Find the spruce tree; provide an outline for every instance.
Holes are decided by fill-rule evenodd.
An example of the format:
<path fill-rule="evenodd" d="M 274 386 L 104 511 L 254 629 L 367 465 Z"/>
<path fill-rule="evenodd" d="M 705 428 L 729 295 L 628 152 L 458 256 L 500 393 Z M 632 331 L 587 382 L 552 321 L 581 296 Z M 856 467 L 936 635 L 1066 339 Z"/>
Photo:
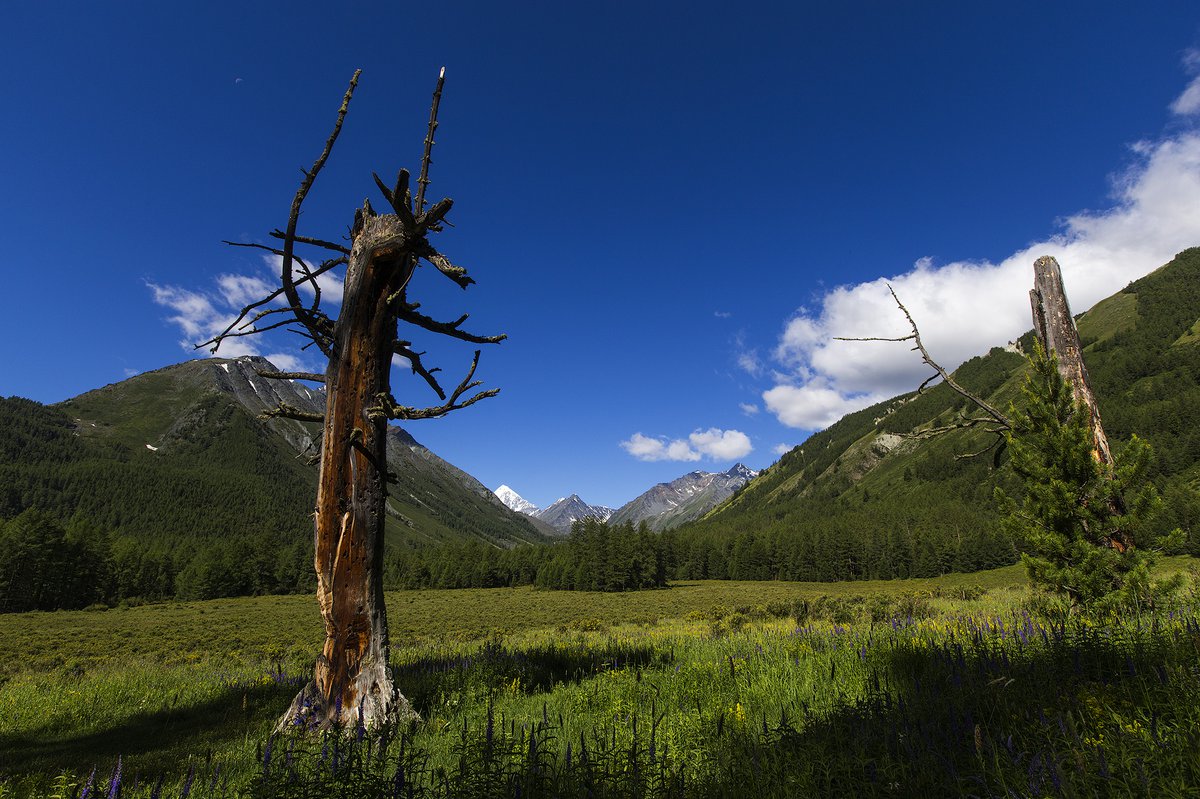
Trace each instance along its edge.
<path fill-rule="evenodd" d="M 1169 585 L 1152 585 L 1149 570 L 1158 547 L 1177 545 L 1180 532 L 1148 542 L 1147 522 L 1162 503 L 1144 475 L 1152 454 L 1148 443 L 1134 435 L 1110 470 L 1095 458 L 1088 410 L 1076 402 L 1072 390 L 1059 373 L 1056 358 L 1036 343 L 1030 359 L 1031 371 L 1023 387 L 1024 405 L 1011 407 L 1012 428 L 1006 433 L 1013 469 L 1024 483 L 1024 497 L 1020 505 L 998 488 L 995 495 L 1006 514 L 1004 525 L 1022 548 L 1022 559 L 1034 584 L 1069 599 L 1071 609 L 1110 610 L 1119 604 L 1146 606 Z"/>

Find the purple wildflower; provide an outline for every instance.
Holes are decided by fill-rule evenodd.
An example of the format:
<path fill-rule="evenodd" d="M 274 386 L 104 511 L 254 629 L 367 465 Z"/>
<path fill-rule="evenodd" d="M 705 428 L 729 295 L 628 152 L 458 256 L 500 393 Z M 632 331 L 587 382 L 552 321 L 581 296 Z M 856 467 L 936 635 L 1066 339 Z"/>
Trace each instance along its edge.
<path fill-rule="evenodd" d="M 190 767 L 188 775 L 181 790 L 180 799 L 186 799 L 190 795 L 190 791 L 192 786 L 195 774 L 195 767 L 194 764 Z"/>
<path fill-rule="evenodd" d="M 110 781 L 109 790 L 107 795 L 107 799 L 114 799 L 118 796 L 122 774 L 122 759 L 119 754 L 117 764 L 113 775 Z"/>

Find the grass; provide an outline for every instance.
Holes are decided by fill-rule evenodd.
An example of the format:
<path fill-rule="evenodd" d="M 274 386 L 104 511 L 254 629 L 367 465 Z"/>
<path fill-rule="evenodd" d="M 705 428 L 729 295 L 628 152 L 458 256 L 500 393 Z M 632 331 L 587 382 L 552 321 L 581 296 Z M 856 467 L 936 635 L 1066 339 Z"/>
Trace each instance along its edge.
<path fill-rule="evenodd" d="M 6 652 L 32 652 L 29 661 L 7 658 L 0 691 L 0 772 L 9 778 L 0 795 L 77 795 L 95 766 L 94 789 L 106 789 L 120 756 L 123 796 L 151 795 L 159 774 L 166 777 L 164 796 L 179 796 L 192 773 L 191 796 L 394 795 L 398 776 L 405 796 L 638 795 L 652 796 L 801 795 L 1186 795 L 1200 780 L 1195 754 L 1200 723 L 1200 629 L 1192 606 L 1155 618 L 1128 618 L 1107 627 L 1045 625 L 1023 612 L 1030 596 L 1017 569 L 921 581 L 826 584 L 703 582 L 620 596 L 516 589 L 399 592 L 388 595 L 399 684 L 423 718 L 384 749 L 346 741 L 267 741 L 270 728 L 302 682 L 318 642 L 316 612 L 309 597 L 272 597 L 85 612 L 0 616 L 0 638 Z"/>

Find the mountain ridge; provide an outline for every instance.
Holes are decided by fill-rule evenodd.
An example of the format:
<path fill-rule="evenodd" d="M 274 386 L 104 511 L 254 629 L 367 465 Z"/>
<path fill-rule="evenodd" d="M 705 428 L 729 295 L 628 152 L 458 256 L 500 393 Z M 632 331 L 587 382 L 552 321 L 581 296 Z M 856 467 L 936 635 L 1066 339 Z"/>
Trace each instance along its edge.
<path fill-rule="evenodd" d="M 277 490 L 290 497 L 287 527 L 306 537 L 311 536 L 310 512 L 315 502 L 316 468 L 309 460 L 319 446 L 319 425 L 280 418 L 263 419 L 262 413 L 283 403 L 309 412 L 324 412 L 324 392 L 297 381 L 262 378 L 258 370 L 275 371 L 269 361 L 256 355 L 236 358 L 204 358 L 170 365 L 80 394 L 53 407 L 69 417 L 76 437 L 85 445 L 98 445 L 112 457 L 137 465 L 146 457 L 157 459 L 143 470 L 168 474 L 191 468 L 197 461 L 226 474 L 225 482 L 256 483 L 258 473 L 274 474 L 274 480 L 253 489 L 257 497 Z M 388 493 L 386 535 L 393 544 L 417 546 L 476 537 L 499 547 L 546 541 L 546 532 L 508 509 L 478 480 L 432 453 L 402 427 L 388 425 L 388 463 L 395 480 Z M 215 496 L 200 497 L 175 480 L 170 491 L 188 498 L 187 502 L 215 500 Z M 222 525 L 230 530 L 243 529 L 233 513 L 225 513 Z M 104 513 L 121 530 L 121 514 Z M 171 521 L 177 532 L 190 529 Z"/>
<path fill-rule="evenodd" d="M 657 484 L 615 511 L 609 521 L 614 524 L 628 523 L 637 524 L 644 521 L 651 530 L 662 531 L 701 517 L 729 497 L 746 486 L 757 474 L 740 463 L 723 472 L 692 471 L 672 481 Z"/>

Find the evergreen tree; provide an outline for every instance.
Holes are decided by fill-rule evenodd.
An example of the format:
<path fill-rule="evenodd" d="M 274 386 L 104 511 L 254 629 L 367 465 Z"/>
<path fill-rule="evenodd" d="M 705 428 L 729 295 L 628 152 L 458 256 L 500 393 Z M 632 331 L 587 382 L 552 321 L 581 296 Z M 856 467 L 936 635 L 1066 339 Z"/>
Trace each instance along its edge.
<path fill-rule="evenodd" d="M 1025 497 L 1020 505 L 997 487 L 997 499 L 1006 512 L 1005 527 L 1024 548 L 1022 559 L 1032 580 L 1039 586 L 1068 598 L 1072 608 L 1104 609 L 1122 602 L 1141 604 L 1154 601 L 1149 571 L 1154 551 L 1144 544 L 1176 544 L 1177 533 L 1166 539 L 1146 542 L 1145 524 L 1161 504 L 1153 487 L 1143 478 L 1152 453 L 1148 444 L 1134 435 L 1111 470 L 1094 458 L 1089 411 L 1075 401 L 1072 390 L 1059 374 L 1056 358 L 1035 344 L 1030 360 L 1032 369 L 1023 388 L 1024 407 L 1010 409 L 1013 425 L 1007 436 L 1014 471 L 1023 479 Z M 1125 541 L 1137 542 L 1141 546 L 1124 546 Z"/>

